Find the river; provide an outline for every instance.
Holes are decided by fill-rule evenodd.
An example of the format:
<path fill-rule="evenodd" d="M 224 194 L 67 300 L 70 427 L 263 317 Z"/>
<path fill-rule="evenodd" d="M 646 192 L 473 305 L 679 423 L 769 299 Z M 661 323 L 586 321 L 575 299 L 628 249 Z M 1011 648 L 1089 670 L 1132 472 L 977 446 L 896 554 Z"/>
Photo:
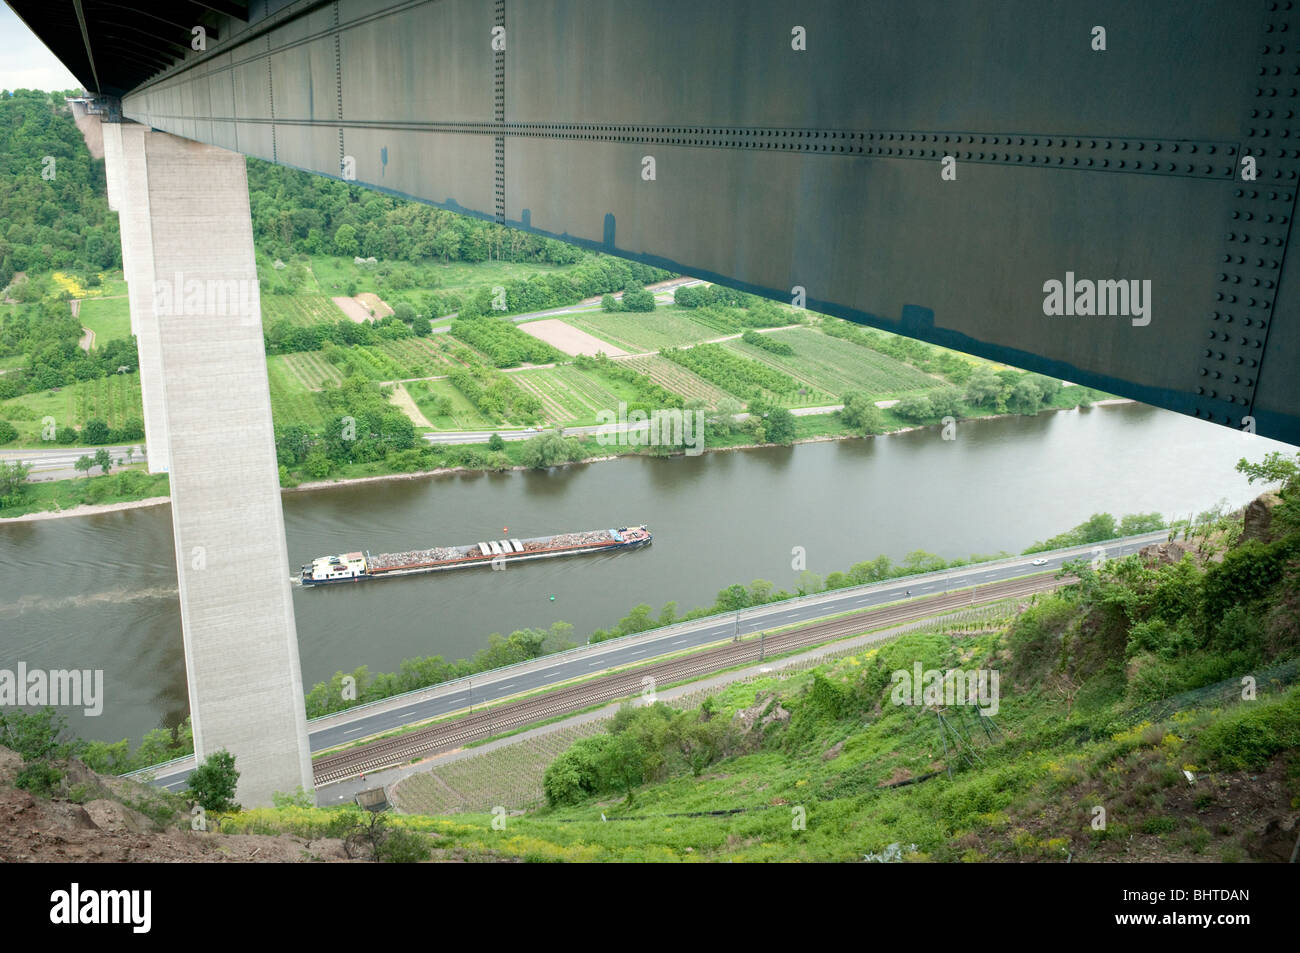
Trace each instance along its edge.
<path fill-rule="evenodd" d="M 728 584 L 762 578 L 789 588 L 796 578 L 791 550 L 803 546 L 808 569 L 822 575 L 883 553 L 896 560 L 919 548 L 950 557 L 1024 548 L 1081 522 L 1095 512 L 1160 512 L 1168 518 L 1189 516 L 1222 500 L 1241 505 L 1260 491 L 1232 469 L 1238 459 L 1293 448 L 1138 404 L 961 423 L 950 442 L 934 428 L 870 440 L 837 441 L 663 459 L 630 458 L 540 472 L 452 475 L 287 493 L 283 497 L 290 564 L 296 567 L 313 556 L 359 549 L 377 552 L 496 539 L 647 522 L 656 536 L 645 550 L 360 584 L 294 591 L 304 681 L 309 685 L 365 663 L 374 672 L 394 670 L 403 658 L 431 654 L 462 658 L 485 645 L 489 633 L 568 620 L 579 639 L 614 622 L 636 603 L 702 605 Z M 178 721 L 188 710 L 169 506 L 160 506 L 92 516 L 0 525 L 0 667 L 104 669 L 106 705 L 99 718 L 69 713 L 69 725 L 81 736 L 113 741 Z"/>

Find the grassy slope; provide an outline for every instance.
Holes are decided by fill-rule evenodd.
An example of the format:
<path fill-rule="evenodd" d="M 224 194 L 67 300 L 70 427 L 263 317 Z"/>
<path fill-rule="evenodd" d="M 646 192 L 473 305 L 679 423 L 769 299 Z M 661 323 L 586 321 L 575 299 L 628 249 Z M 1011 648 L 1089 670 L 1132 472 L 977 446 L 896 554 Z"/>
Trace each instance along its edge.
<path fill-rule="evenodd" d="M 107 298 L 86 298 L 80 304 L 79 319 L 83 326 L 95 332 L 95 348 L 101 347 L 108 340 L 131 337 L 130 324 L 129 303 L 126 296 Z"/>

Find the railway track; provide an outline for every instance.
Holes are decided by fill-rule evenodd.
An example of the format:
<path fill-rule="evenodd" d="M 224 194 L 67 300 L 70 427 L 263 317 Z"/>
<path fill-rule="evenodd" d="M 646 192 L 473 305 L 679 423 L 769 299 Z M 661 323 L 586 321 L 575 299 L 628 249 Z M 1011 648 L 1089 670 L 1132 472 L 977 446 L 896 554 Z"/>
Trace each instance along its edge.
<path fill-rule="evenodd" d="M 645 676 L 662 686 L 761 660 L 760 653 L 765 657 L 816 646 L 864 631 L 914 621 L 952 609 L 959 609 L 978 603 L 1048 591 L 1063 584 L 1052 575 L 1012 580 L 977 587 L 973 598 L 969 590 L 938 595 L 904 605 L 865 610 L 842 618 L 819 622 L 764 638 L 762 646 L 757 640 L 731 643 L 668 661 L 641 666 L 632 671 L 618 672 L 576 685 L 437 724 L 400 736 L 319 758 L 314 764 L 315 784 L 322 785 L 409 762 L 537 722 L 641 693 Z"/>

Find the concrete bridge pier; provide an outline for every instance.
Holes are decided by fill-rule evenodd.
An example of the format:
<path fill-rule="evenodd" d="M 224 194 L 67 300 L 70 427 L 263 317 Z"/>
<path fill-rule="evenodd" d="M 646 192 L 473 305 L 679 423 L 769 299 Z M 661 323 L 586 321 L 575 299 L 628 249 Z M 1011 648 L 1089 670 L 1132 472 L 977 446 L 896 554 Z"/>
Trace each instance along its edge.
<path fill-rule="evenodd" d="M 237 797 L 244 806 L 269 805 L 273 793 L 313 787 L 272 422 L 244 156 L 128 123 L 111 132 L 105 123 L 106 144 L 120 137 L 120 148 L 106 145 L 110 182 L 115 182 L 133 325 L 140 348 L 150 458 L 170 470 L 173 523 L 192 724 L 199 760 L 222 748 L 232 752 L 241 775 Z"/>

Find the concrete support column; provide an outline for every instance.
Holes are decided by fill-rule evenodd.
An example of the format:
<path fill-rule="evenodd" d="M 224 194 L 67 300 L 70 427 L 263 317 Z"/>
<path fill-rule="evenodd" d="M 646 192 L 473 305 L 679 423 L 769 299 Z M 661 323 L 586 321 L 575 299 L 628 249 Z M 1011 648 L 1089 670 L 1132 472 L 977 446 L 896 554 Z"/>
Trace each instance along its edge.
<path fill-rule="evenodd" d="M 131 308 L 138 315 L 143 367 L 147 339 L 155 335 L 165 452 L 171 476 L 171 498 L 191 713 L 197 758 L 223 748 L 234 754 L 240 777 L 238 796 L 244 806 L 269 805 L 273 793 L 313 787 L 273 431 L 244 156 L 130 124 L 124 128 L 123 243 L 132 247 Z M 141 294 L 148 278 L 148 307 Z"/>
<path fill-rule="evenodd" d="M 106 180 L 107 202 L 110 209 L 114 211 L 121 211 L 121 163 L 122 153 L 121 122 L 101 122 L 106 168 Z"/>
<path fill-rule="evenodd" d="M 133 123 L 104 123 L 108 182 L 116 181 L 119 192 L 119 221 L 125 278 L 127 282 L 132 334 L 136 337 L 139 360 L 147 462 L 149 473 L 169 471 L 169 445 L 164 404 L 164 392 L 158 323 L 154 310 L 154 271 L 152 224 L 148 200 L 148 173 L 145 143 L 148 127 Z M 107 145 L 111 140 L 117 143 L 111 151 Z"/>

